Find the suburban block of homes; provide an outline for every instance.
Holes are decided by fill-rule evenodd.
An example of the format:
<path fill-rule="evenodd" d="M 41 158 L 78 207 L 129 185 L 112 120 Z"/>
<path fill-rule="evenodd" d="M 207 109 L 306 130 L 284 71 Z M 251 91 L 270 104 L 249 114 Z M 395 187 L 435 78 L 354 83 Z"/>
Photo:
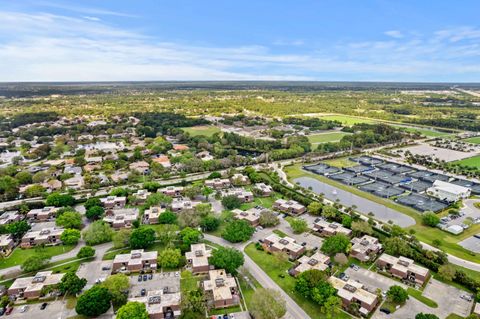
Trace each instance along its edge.
<path fill-rule="evenodd" d="M 169 293 L 165 293 L 160 289 L 158 290 L 152 290 L 147 292 L 145 296 L 141 296 L 132 298 L 129 298 L 129 301 L 135 302 L 139 302 L 145 305 L 150 319 L 169 319 L 178 318 L 181 313 L 181 292 Z"/>
<path fill-rule="evenodd" d="M 263 210 L 254 207 L 245 211 L 238 209 L 236 209 L 232 210 L 233 216 L 236 219 L 240 220 L 244 220 L 250 223 L 251 226 L 255 227 L 259 225 L 260 218 L 260 214 Z"/>
<path fill-rule="evenodd" d="M 205 243 L 200 243 L 191 245 L 191 250 L 185 254 L 186 259 L 188 264 L 191 268 L 194 274 L 203 273 L 207 273 L 210 269 L 208 258 L 211 257 L 211 250 L 206 248 Z"/>
<path fill-rule="evenodd" d="M 251 202 L 254 200 L 254 196 L 252 192 L 250 191 L 245 190 L 241 188 L 231 188 L 233 189 L 228 189 L 223 191 L 222 193 L 222 197 L 230 196 L 234 196 L 238 198 L 241 202 Z"/>
<path fill-rule="evenodd" d="M 377 259 L 376 264 L 378 268 L 387 272 L 394 276 L 406 281 L 407 282 L 421 286 L 426 282 L 428 278 L 430 273 L 428 269 L 414 264 L 413 260 L 402 256 L 396 257 L 384 253 Z"/>
<path fill-rule="evenodd" d="M 107 212 L 103 219 L 103 220 L 111 225 L 115 229 L 127 228 L 131 228 L 134 221 L 138 219 L 139 214 L 138 209 L 134 208 L 123 208 L 119 209 L 114 209 Z"/>
<path fill-rule="evenodd" d="M 212 188 L 217 190 L 227 188 L 231 186 L 231 183 L 229 179 L 225 179 L 215 178 L 216 179 L 206 180 L 205 182 L 205 186 Z"/>
<path fill-rule="evenodd" d="M 157 270 L 157 264 L 158 252 L 156 251 L 146 252 L 142 249 L 138 250 L 133 250 L 127 254 L 119 254 L 115 256 L 112 267 L 112 273 L 123 272 L 135 272 Z"/>
<path fill-rule="evenodd" d="M 49 206 L 38 209 L 34 209 L 30 210 L 27 214 L 27 219 L 32 222 L 35 222 L 46 221 L 54 218 L 57 210 L 59 210 L 57 208 Z"/>
<path fill-rule="evenodd" d="M 299 258 L 306 251 L 305 247 L 300 245 L 296 243 L 295 239 L 288 237 L 281 237 L 276 234 L 272 233 L 263 240 L 263 245 L 264 249 L 270 252 L 286 252 L 291 260 L 295 260 Z"/>
<path fill-rule="evenodd" d="M 377 295 L 365 289 L 363 285 L 360 282 L 350 279 L 346 281 L 333 276 L 329 278 L 329 281 L 332 285 L 337 291 L 337 295 L 341 298 L 343 306 L 346 308 L 350 306 L 353 303 L 357 303 L 359 306 L 359 311 L 362 315 L 367 316 L 377 305 L 379 300 Z"/>
<path fill-rule="evenodd" d="M 20 246 L 23 248 L 28 248 L 33 247 L 39 245 L 57 245 L 61 243 L 61 239 L 60 238 L 64 230 L 63 228 L 50 227 L 48 228 L 44 228 L 40 230 L 27 232 L 22 238 Z"/>
<path fill-rule="evenodd" d="M 17 278 L 10 287 L 7 292 L 10 297 L 15 298 L 35 299 L 40 297 L 43 289 L 46 287 L 54 286 L 61 282 L 61 280 L 64 275 L 63 273 L 55 274 L 51 271 L 44 271 L 42 272 L 38 272 L 34 277 L 29 277 Z"/>
<path fill-rule="evenodd" d="M 367 235 L 365 235 L 360 238 L 355 237 L 351 240 L 352 246 L 350 252 L 350 256 L 359 260 L 359 261 L 366 262 L 375 258 L 377 254 L 381 251 L 382 247 L 377 238 Z"/>
<path fill-rule="evenodd" d="M 306 207 L 294 200 L 290 200 L 278 199 L 272 205 L 273 209 L 280 211 L 284 213 L 295 215 L 299 215 L 304 213 L 306 211 Z"/>

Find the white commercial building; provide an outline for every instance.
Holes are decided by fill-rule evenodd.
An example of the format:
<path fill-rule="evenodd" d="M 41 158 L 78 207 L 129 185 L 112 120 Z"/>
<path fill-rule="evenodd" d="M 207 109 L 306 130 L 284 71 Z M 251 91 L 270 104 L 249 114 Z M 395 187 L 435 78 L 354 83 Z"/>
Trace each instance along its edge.
<path fill-rule="evenodd" d="M 428 194 L 442 200 L 449 202 L 454 202 L 470 197 L 471 193 L 471 189 L 469 188 L 454 184 L 438 180 L 436 180 L 433 185 L 433 186 L 426 190 Z"/>

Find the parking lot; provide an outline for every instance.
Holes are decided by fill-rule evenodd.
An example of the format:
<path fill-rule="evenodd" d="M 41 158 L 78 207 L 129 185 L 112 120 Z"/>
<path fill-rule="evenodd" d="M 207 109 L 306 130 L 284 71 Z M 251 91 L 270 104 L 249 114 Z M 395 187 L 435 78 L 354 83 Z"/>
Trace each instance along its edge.
<path fill-rule="evenodd" d="M 152 274 L 152 278 L 150 280 L 150 274 L 146 275 L 142 275 L 141 281 L 139 281 L 139 275 L 134 275 L 130 276 L 130 288 L 129 297 L 134 297 L 141 296 L 142 289 L 145 289 L 146 292 L 154 290 L 159 290 L 168 289 L 168 293 L 174 293 L 180 291 L 180 277 L 178 272 L 160 272 Z M 146 278 L 146 280 L 143 279 Z"/>
<path fill-rule="evenodd" d="M 460 315 L 461 317 L 465 317 L 470 314 L 471 306 L 472 308 L 473 301 L 468 301 L 461 298 L 462 295 L 469 295 L 462 290 L 458 289 L 454 287 L 443 283 L 437 280 L 432 278 L 428 283 L 424 290 L 423 295 L 437 302 L 438 306 L 437 310 L 440 317 L 444 317 L 449 315 L 450 313 L 454 313 Z"/>
<path fill-rule="evenodd" d="M 417 155 L 427 155 L 431 156 L 432 155 L 441 160 L 448 162 L 462 159 L 474 156 L 477 152 L 464 152 L 448 149 L 433 146 L 426 143 L 423 143 L 418 145 L 402 148 L 403 152 L 401 154 L 403 157 L 407 150 L 411 152 L 412 154 Z"/>
<path fill-rule="evenodd" d="M 345 272 L 351 279 L 356 280 L 363 284 L 371 291 L 376 291 L 376 289 L 380 289 L 383 291 L 387 291 L 391 286 L 396 285 L 406 288 L 404 284 L 382 275 L 372 271 L 363 268 L 359 268 L 356 272 L 353 268 L 348 268 Z"/>
<path fill-rule="evenodd" d="M 103 261 L 94 261 L 81 264 L 77 271 L 77 275 L 81 278 L 87 279 L 87 284 L 85 289 L 88 289 L 94 285 L 98 280 L 102 281 L 108 277 L 111 273 L 111 269 L 113 261 L 109 260 Z"/>

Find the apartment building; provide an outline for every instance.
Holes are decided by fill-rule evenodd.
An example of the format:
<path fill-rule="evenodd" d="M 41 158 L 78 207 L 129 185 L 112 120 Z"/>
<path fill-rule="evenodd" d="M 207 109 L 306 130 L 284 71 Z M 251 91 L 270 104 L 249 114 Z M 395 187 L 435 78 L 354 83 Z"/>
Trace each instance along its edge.
<path fill-rule="evenodd" d="M 249 178 L 246 176 L 242 174 L 236 173 L 238 174 L 234 174 L 230 179 L 230 182 L 234 185 L 248 185 L 250 182 Z"/>
<path fill-rule="evenodd" d="M 138 219 L 139 214 L 138 209 L 134 208 L 125 208 L 121 209 L 115 209 L 107 212 L 102 220 L 110 224 L 113 228 L 117 230 L 123 228 L 131 228 L 134 221 Z"/>
<path fill-rule="evenodd" d="M 229 179 L 225 179 L 215 178 L 216 179 L 206 180 L 205 182 L 205 186 L 212 188 L 217 190 L 227 188 L 231 186 L 231 183 Z"/>
<path fill-rule="evenodd" d="M 229 307 L 235 305 L 239 303 L 239 297 L 237 285 L 235 278 L 229 274 L 228 275 L 224 269 L 218 269 L 214 270 L 209 270 L 209 279 L 203 282 L 203 286 L 204 290 L 211 301 L 214 308 L 224 308 Z"/>
<path fill-rule="evenodd" d="M 36 231 L 30 231 L 25 234 L 22 239 L 20 246 L 23 248 L 28 248 L 33 247 L 39 245 L 57 245 L 62 243 L 60 237 L 64 230 L 63 228 L 49 227 L 51 228 L 44 228 L 40 230 Z"/>
<path fill-rule="evenodd" d="M 112 267 L 112 273 L 123 272 L 135 272 L 155 270 L 157 269 L 157 265 L 158 251 L 145 252 L 142 248 L 138 250 L 133 250 L 129 253 L 125 254 L 119 254 L 115 256 Z"/>
<path fill-rule="evenodd" d="M 347 236 L 351 236 L 352 232 L 351 230 L 336 222 L 329 222 L 326 220 L 321 218 L 316 220 L 314 224 L 312 229 L 321 236 L 325 237 L 329 237 L 338 234 L 343 234 Z"/>
<path fill-rule="evenodd" d="M 251 202 L 254 200 L 254 196 L 252 192 L 251 191 L 247 191 L 241 188 L 233 188 L 226 190 L 222 191 L 222 197 L 233 196 L 237 197 L 241 202 Z"/>
<path fill-rule="evenodd" d="M 0 225 L 2 225 L 4 226 L 11 223 L 19 221 L 23 219 L 23 215 L 21 214 L 17 211 L 7 211 L 0 215 Z"/>
<path fill-rule="evenodd" d="M 171 210 L 174 212 L 190 211 L 194 209 L 196 205 L 200 204 L 198 203 L 200 202 L 193 202 L 187 199 L 183 198 L 174 198 L 174 199 L 171 204 Z"/>
<path fill-rule="evenodd" d="M 101 201 L 106 211 L 110 211 L 114 209 L 124 208 L 126 204 L 126 197 L 122 196 L 107 196 L 109 197 L 101 198 Z"/>
<path fill-rule="evenodd" d="M 273 190 L 271 186 L 264 183 L 258 183 L 254 185 L 254 190 L 256 190 L 256 192 L 262 196 L 266 197 L 270 196 L 273 192 Z"/>
<path fill-rule="evenodd" d="M 11 234 L 3 234 L 1 235 L 0 236 L 0 255 L 4 257 L 8 256 L 11 253 L 15 246 L 15 242 Z"/>
<path fill-rule="evenodd" d="M 240 220 L 244 220 L 250 223 L 251 226 L 255 227 L 259 225 L 261 209 L 258 209 L 254 207 L 245 211 L 238 209 L 236 209 L 232 210 L 233 216 L 236 219 Z"/>
<path fill-rule="evenodd" d="M 211 257 L 211 250 L 207 249 L 204 243 L 197 244 L 192 244 L 190 251 L 185 254 L 187 262 L 192 269 L 192 273 L 196 274 L 199 273 L 206 273 L 210 270 L 210 266 L 208 260 L 209 257 Z"/>
<path fill-rule="evenodd" d="M 10 287 L 7 292 L 10 297 L 15 298 L 35 299 L 41 297 L 42 291 L 45 288 L 54 286 L 59 284 L 64 274 L 60 273 L 54 275 L 52 271 L 42 271 L 44 272 L 39 272 L 33 277 L 29 277 L 17 278 Z"/>
<path fill-rule="evenodd" d="M 157 206 L 153 206 L 155 207 L 150 207 L 150 208 L 144 211 L 143 218 L 143 223 L 146 224 L 158 224 L 159 222 L 159 217 L 161 213 L 165 212 L 165 208 L 164 208 Z"/>
<path fill-rule="evenodd" d="M 150 319 L 173 319 L 178 318 L 181 314 L 181 292 L 169 293 L 164 293 L 163 290 L 152 290 L 147 292 L 145 296 L 141 296 L 132 298 L 129 298 L 129 301 L 135 302 L 139 302 L 145 305 Z"/>
<path fill-rule="evenodd" d="M 311 256 L 307 256 L 305 255 L 301 257 L 297 260 L 297 265 L 288 272 L 293 276 L 297 276 L 305 271 L 312 270 L 326 271 L 329 267 L 330 261 L 330 257 L 320 252 L 317 252 Z"/>
<path fill-rule="evenodd" d="M 272 233 L 272 234 L 268 236 L 264 239 L 263 244 L 264 249 L 270 252 L 286 252 L 291 260 L 295 260 L 299 258 L 306 251 L 305 247 L 298 244 L 296 242 L 293 238 L 289 237 L 281 237 L 276 234 Z"/>
<path fill-rule="evenodd" d="M 365 235 L 360 238 L 354 238 L 351 240 L 352 246 L 350 252 L 350 256 L 359 260 L 359 261 L 366 262 L 374 259 L 381 250 L 382 246 L 377 238 L 367 235 Z"/>
<path fill-rule="evenodd" d="M 378 304 L 379 300 L 377 295 L 365 289 L 362 283 L 351 279 L 345 281 L 336 277 L 332 276 L 328 280 L 337 291 L 337 295 L 341 298 L 343 306 L 347 309 L 352 303 L 357 303 L 359 311 L 365 317 L 369 315 L 375 308 Z"/>
<path fill-rule="evenodd" d="M 34 209 L 30 210 L 27 214 L 27 219 L 32 222 L 40 222 L 49 220 L 54 219 L 58 208 L 52 206 L 48 206 L 43 208 L 38 209 Z"/>
<path fill-rule="evenodd" d="M 273 204 L 272 208 L 281 212 L 294 215 L 299 215 L 305 212 L 306 211 L 306 207 L 294 200 L 290 200 L 278 199 Z"/>
<path fill-rule="evenodd" d="M 396 257 L 383 253 L 377 260 L 376 264 L 379 269 L 383 270 L 388 272 L 394 276 L 401 279 L 413 284 L 417 284 L 421 286 L 427 281 L 430 273 L 428 269 L 414 264 L 413 260 L 402 256 Z"/>
<path fill-rule="evenodd" d="M 157 192 L 159 192 L 167 196 L 174 197 L 181 197 L 184 191 L 184 187 L 178 186 L 169 186 L 158 190 Z"/>

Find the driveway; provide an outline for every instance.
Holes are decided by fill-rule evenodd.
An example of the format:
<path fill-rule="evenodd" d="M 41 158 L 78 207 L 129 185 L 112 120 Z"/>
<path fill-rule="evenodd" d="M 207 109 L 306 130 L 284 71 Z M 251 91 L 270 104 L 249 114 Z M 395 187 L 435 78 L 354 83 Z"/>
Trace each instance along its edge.
<path fill-rule="evenodd" d="M 77 271 L 77 275 L 78 277 L 87 279 L 87 284 L 84 290 L 86 290 L 93 286 L 99 280 L 103 281 L 105 279 L 111 274 L 111 268 L 114 261 L 108 260 L 104 261 L 100 260 L 95 260 L 95 261 L 83 263 L 80 266 Z"/>

